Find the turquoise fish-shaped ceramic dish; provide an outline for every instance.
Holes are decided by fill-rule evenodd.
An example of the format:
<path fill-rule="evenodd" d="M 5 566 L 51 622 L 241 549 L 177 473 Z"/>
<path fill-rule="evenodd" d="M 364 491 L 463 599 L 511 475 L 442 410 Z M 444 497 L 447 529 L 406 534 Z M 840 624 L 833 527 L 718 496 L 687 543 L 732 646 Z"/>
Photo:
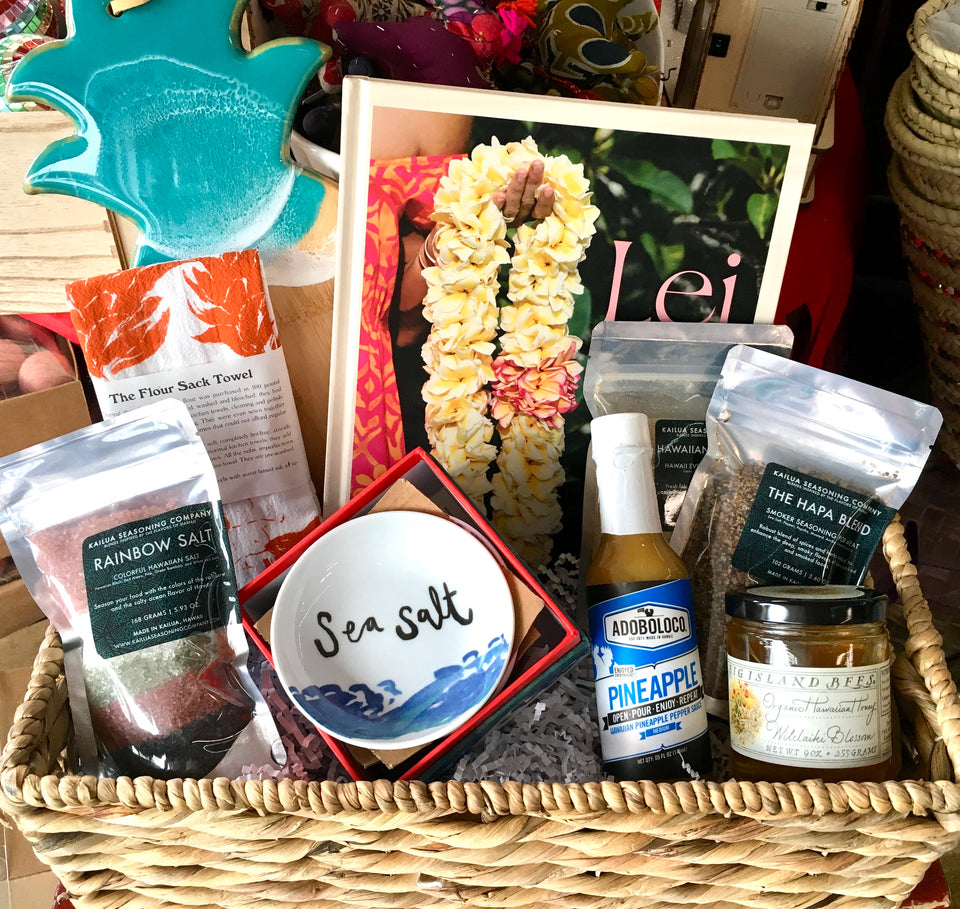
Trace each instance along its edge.
<path fill-rule="evenodd" d="M 312 75 L 329 55 L 329 47 L 309 39 L 277 39 L 246 52 L 240 41 L 240 23 L 247 0 L 152 0 L 113 16 L 107 0 L 66 0 L 67 37 L 32 50 L 17 66 L 6 88 L 9 99 L 41 101 L 63 112 L 74 122 L 76 132 L 45 147 L 28 170 L 23 188 L 29 193 L 59 193 L 89 200 L 130 219 L 140 229 L 135 265 L 258 248 L 271 283 L 309 284 L 333 277 L 337 198 L 336 182 L 299 169 L 289 156 L 288 141 L 297 103 Z"/>

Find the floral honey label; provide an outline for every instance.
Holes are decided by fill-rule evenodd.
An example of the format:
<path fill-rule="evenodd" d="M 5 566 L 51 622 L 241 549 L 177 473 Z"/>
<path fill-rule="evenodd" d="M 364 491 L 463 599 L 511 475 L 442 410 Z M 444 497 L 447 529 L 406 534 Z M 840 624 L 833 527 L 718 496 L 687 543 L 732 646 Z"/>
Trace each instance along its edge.
<path fill-rule="evenodd" d="M 771 667 L 727 656 L 731 747 L 741 755 L 761 761 L 796 767 L 851 768 L 879 763 L 891 757 L 891 696 L 889 662 L 852 668 Z"/>
<path fill-rule="evenodd" d="M 842 486 L 771 462 L 765 468 L 731 560 L 734 567 L 754 577 L 794 584 L 857 584 L 862 580 L 884 530 L 896 512 L 873 496 L 860 494 Z"/>

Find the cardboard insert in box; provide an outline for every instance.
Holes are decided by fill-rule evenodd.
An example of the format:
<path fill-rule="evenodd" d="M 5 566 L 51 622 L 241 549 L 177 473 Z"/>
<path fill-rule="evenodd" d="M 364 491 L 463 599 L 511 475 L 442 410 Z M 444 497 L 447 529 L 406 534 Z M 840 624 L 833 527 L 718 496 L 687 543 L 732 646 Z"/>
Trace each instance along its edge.
<path fill-rule="evenodd" d="M 351 746 L 317 730 L 353 780 L 380 778 L 429 780 L 443 777 L 465 753 L 487 733 L 570 668 L 588 651 L 578 629 L 434 460 L 421 449 L 415 449 L 320 525 L 321 526 L 239 591 L 244 626 L 265 657 L 272 662 L 269 640 L 269 615 L 284 576 L 305 550 L 324 534 L 348 520 L 374 510 L 420 510 L 442 514 L 473 527 L 494 548 L 504 564 L 514 598 L 517 622 L 512 667 L 497 693 L 476 713 L 454 732 L 430 744 L 406 751 L 369 751 Z"/>

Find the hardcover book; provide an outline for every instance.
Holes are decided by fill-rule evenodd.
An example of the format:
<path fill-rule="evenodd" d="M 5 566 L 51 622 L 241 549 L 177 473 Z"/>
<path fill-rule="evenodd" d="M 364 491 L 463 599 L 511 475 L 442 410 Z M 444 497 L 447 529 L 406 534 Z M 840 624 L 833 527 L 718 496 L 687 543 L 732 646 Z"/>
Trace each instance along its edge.
<path fill-rule="evenodd" d="M 773 322 L 813 137 L 813 126 L 780 119 L 350 77 L 344 80 L 337 254 L 324 507 L 329 514 L 414 447 L 431 453 L 521 557 L 536 570 L 565 553 L 578 553 L 589 413 L 579 388 L 592 328 L 602 320 Z"/>

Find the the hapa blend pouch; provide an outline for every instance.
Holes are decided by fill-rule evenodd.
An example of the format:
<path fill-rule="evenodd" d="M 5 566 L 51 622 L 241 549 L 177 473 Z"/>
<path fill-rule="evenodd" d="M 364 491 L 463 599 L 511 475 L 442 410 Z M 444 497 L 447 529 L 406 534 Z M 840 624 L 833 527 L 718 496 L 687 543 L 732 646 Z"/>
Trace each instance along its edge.
<path fill-rule="evenodd" d="M 24 582 L 63 640 L 67 681 L 81 772 L 165 778 L 243 775 L 247 767 L 280 769 L 285 758 L 274 721 L 246 669 L 247 642 L 239 617 L 236 585 L 213 467 L 184 404 L 168 398 L 0 459 L 0 528 Z"/>
<path fill-rule="evenodd" d="M 884 530 L 916 484 L 943 421 L 937 408 L 848 378 L 740 344 L 729 351 L 706 413 L 707 451 L 694 474 L 670 541 L 690 571 L 708 710 L 721 713 L 726 696 L 725 603 L 726 594 L 762 583 L 798 585 L 861 585 Z"/>

